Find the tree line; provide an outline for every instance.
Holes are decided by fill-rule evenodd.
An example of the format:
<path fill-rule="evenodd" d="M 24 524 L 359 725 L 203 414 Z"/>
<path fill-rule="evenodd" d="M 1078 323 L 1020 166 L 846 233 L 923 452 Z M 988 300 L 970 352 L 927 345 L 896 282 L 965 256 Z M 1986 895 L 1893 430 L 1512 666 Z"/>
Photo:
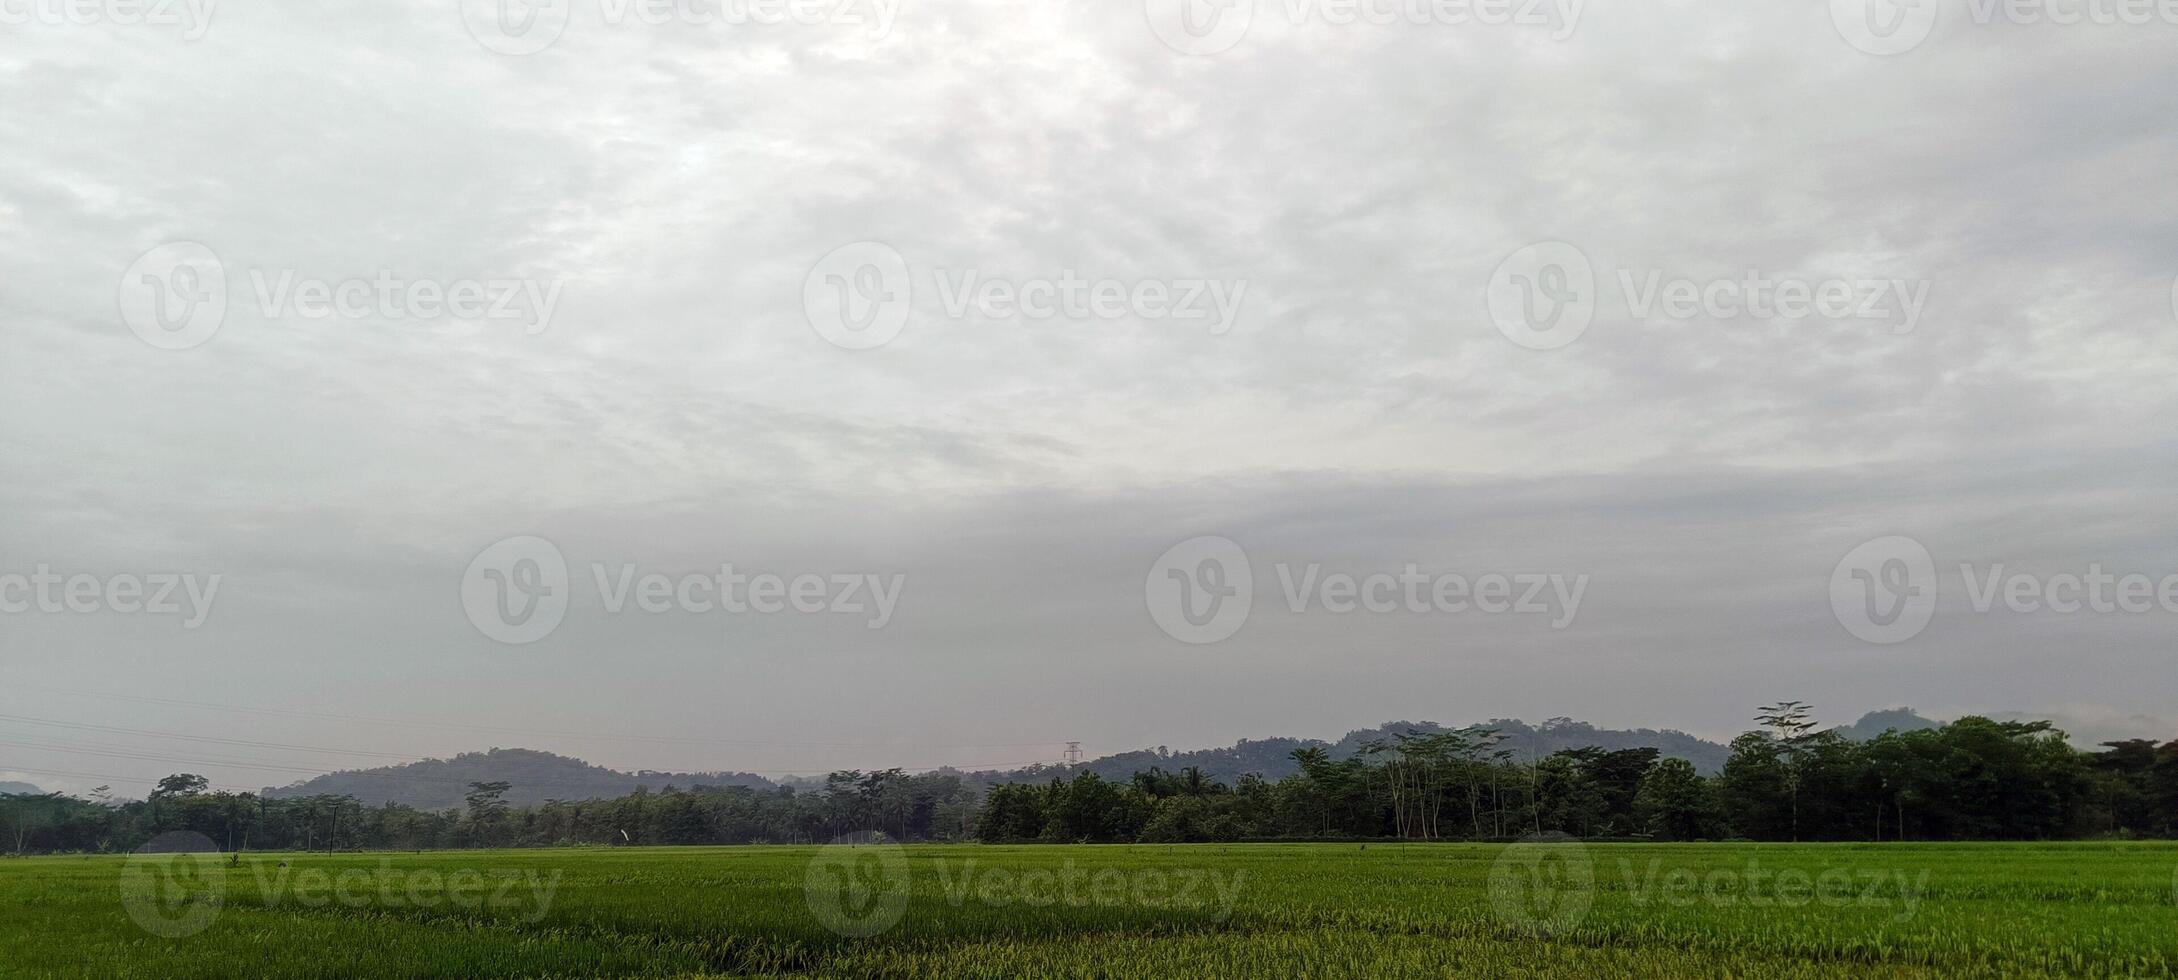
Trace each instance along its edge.
<path fill-rule="evenodd" d="M 842 835 L 877 830 L 899 840 L 969 840 L 980 794 L 956 774 L 912 774 L 896 770 L 832 773 L 818 792 L 744 786 L 644 789 L 611 800 L 553 800 L 524 807 L 506 802 L 509 782 L 471 782 L 462 807 L 431 811 L 395 803 L 369 807 L 346 794 L 275 798 L 244 792 L 208 791 L 204 777 L 184 773 L 165 778 L 146 800 L 116 802 L 100 791 L 85 799 L 64 795 L 0 796 L 0 825 L 9 835 L 7 853 L 130 852 L 163 835 L 178 832 L 200 835 L 220 850 L 402 850 L 599 845 L 666 845 L 825 842 Z"/>
<path fill-rule="evenodd" d="M 1660 757 L 1656 749 L 1568 749 L 1532 761 L 1512 758 L 1489 728 L 1398 735 L 1368 743 L 1354 756 L 1335 760 L 1318 748 L 1294 752 L 1299 773 L 1276 782 L 1244 777 L 1231 786 L 1153 769 L 1123 785 L 1086 774 L 1041 785 L 994 786 L 978 821 L 979 838 L 991 841 L 1220 841 L 1304 838 L 1442 840 L 1500 840 L 1550 832 L 1588 839 L 1818 841 L 2031 840 L 2178 835 L 2178 742 L 2124 741 L 2083 753 L 2047 722 L 1997 721 L 1979 717 L 1857 741 L 1834 731 L 1817 731 L 1804 704 L 1784 701 L 1759 711 L 1760 728 L 1736 738 L 1720 773 L 1704 776 L 1685 760 Z"/>
<path fill-rule="evenodd" d="M 1547 832 L 1591 839 L 1819 841 L 2047 840 L 2109 836 L 2178 837 L 2178 742 L 2105 742 L 2099 751 L 2075 750 L 2051 724 L 1968 717 L 1948 724 L 1856 740 L 1815 726 L 1805 703 L 1780 702 L 1757 712 L 1758 728 L 1735 739 L 1721 771 L 1709 776 L 1654 749 L 1568 749 L 1535 759 L 1516 758 L 1491 728 L 1395 733 L 1340 759 L 1315 746 L 1292 752 L 1299 771 L 1276 781 L 1245 775 L 1228 785 L 1190 767 L 1173 773 L 1154 766 L 1123 782 L 1085 771 L 1054 775 L 1048 782 L 983 785 L 955 773 L 837 772 L 818 789 L 701 786 L 637 792 L 615 799 L 508 804 L 506 782 L 471 782 L 463 807 L 432 811 L 395 804 L 367 807 L 347 795 L 270 799 L 251 793 L 211 792 L 200 775 L 171 775 L 146 800 L 117 802 L 105 794 L 0 797 L 0 823 L 11 853 L 128 851 L 173 830 L 192 832 L 227 850 L 364 850 L 534 846 L 813 843 L 873 830 L 903 841 L 1068 842 L 1194 842 L 1290 839 L 1500 840 Z"/>

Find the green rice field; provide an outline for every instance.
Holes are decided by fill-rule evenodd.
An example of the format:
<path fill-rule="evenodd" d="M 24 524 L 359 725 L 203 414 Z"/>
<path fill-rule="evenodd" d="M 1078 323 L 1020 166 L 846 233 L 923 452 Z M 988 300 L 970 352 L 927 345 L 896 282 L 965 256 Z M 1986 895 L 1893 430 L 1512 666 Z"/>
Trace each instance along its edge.
<path fill-rule="evenodd" d="M 619 848 L 371 854 L 68 856 L 0 860 L 0 976 L 11 977 L 1110 977 L 1870 977 L 2171 976 L 2178 961 L 2177 846 L 2161 843 L 1783 845 L 1779 844 L 1259 844 L 1158 846 L 896 846 L 880 843 L 849 847 Z"/>

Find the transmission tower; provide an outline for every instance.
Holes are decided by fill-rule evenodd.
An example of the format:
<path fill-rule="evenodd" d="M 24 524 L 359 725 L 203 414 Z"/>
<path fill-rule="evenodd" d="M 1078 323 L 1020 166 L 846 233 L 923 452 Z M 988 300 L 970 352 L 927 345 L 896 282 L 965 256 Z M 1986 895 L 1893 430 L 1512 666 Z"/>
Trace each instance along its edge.
<path fill-rule="evenodd" d="M 1072 766 L 1078 765 L 1082 761 L 1083 753 L 1080 747 L 1081 743 L 1077 741 L 1070 741 L 1064 754 L 1067 765 Z"/>

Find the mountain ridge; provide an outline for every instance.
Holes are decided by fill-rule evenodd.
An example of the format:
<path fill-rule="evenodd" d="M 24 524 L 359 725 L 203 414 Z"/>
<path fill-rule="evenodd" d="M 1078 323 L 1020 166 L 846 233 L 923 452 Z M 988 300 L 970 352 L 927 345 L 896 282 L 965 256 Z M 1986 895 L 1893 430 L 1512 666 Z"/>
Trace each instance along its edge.
<path fill-rule="evenodd" d="M 1720 770 L 1730 751 L 1728 746 L 1673 729 L 1605 729 L 1563 717 L 1532 725 L 1516 719 L 1497 719 L 1478 726 L 1451 726 L 1433 722 L 1392 721 L 1369 729 L 1356 729 L 1335 740 L 1286 737 L 1242 739 L 1230 746 L 1174 751 L 1164 746 L 1111 754 L 1070 767 L 1058 763 L 1005 770 L 939 769 L 980 785 L 1039 781 L 1084 770 L 1121 782 L 1153 767 L 1174 771 L 1194 766 L 1211 779 L 1230 783 L 1250 774 L 1275 781 L 1299 770 L 1290 754 L 1304 748 L 1320 748 L 1336 759 L 1352 757 L 1369 741 L 1407 732 L 1435 733 L 1473 728 L 1493 729 L 1503 737 L 1495 748 L 1518 758 L 1537 758 L 1562 750 L 1594 746 L 1610 750 L 1654 747 L 1663 756 L 1685 759 L 1706 775 Z M 539 749 L 495 748 L 399 765 L 329 773 L 280 787 L 266 787 L 260 795 L 273 799 L 317 795 L 349 795 L 370 806 L 394 803 L 430 810 L 461 807 L 471 782 L 508 782 L 507 801 L 521 806 L 561 800 L 607 799 L 672 787 L 739 786 L 758 790 L 807 789 L 822 786 L 822 774 L 773 778 L 745 772 L 620 771 Z M 1870 712 L 1857 723 L 1835 729 L 1848 738 L 1867 739 L 1892 726 L 1906 730 L 1935 725 L 1909 708 Z"/>
<path fill-rule="evenodd" d="M 433 758 L 400 765 L 329 773 L 282 787 L 266 787 L 259 795 L 275 799 L 317 795 L 347 795 L 371 806 L 396 802 L 421 809 L 436 810 L 463 806 L 470 782 L 509 782 L 504 800 L 517 805 L 539 804 L 553 799 L 575 800 L 617 798 L 640 790 L 659 791 L 668 786 L 745 786 L 758 789 L 774 789 L 778 784 L 752 773 L 726 772 L 677 773 L 640 770 L 630 773 L 598 766 L 576 758 L 538 750 L 496 747 L 484 752 L 465 752 L 445 759 Z"/>

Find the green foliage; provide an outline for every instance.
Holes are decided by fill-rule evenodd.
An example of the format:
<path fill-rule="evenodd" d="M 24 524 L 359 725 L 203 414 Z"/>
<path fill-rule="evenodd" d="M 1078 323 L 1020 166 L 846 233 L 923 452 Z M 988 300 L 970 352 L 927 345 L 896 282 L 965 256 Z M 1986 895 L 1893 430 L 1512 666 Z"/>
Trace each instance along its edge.
<path fill-rule="evenodd" d="M 1317 746 L 1293 752 L 1298 773 L 1272 784 L 1246 777 L 1239 793 L 1192 770 L 1174 774 L 1154 767 L 1119 788 L 1090 772 L 1041 787 L 995 788 L 983 809 L 981 836 L 990 841 L 1177 842 L 1304 837 L 1488 840 L 1551 831 L 1586 838 L 1809 840 L 2037 840 L 2105 834 L 2168 835 L 2178 799 L 2178 744 L 2123 743 L 2098 756 L 2075 751 L 2047 723 L 1997 722 L 1979 717 L 1857 741 L 1817 729 L 1804 704 L 1783 701 L 1759 714 L 1767 728 L 1737 738 L 1719 776 L 1705 779 L 1684 759 L 1659 759 L 1655 748 L 1562 750 L 1527 765 L 1495 751 L 1491 730 L 1421 731 L 1365 742 L 1356 757 L 1339 761 Z"/>
<path fill-rule="evenodd" d="M 506 846 L 746 843 L 759 841 L 820 843 L 851 833 L 880 829 L 900 840 L 963 840 L 971 835 L 978 797 L 954 775 L 907 775 L 896 770 L 876 774 L 842 773 L 822 792 L 711 786 L 647 792 L 606 800 L 550 800 L 535 806 L 507 805 L 505 783 L 472 784 L 463 810 L 426 811 L 396 804 L 368 808 L 346 795 L 270 799 L 247 793 L 203 792 L 114 805 L 61 797 L 0 797 L 0 828 L 8 832 L 8 851 L 106 853 L 130 851 L 163 832 L 198 832 L 227 850 L 402 850 Z"/>
<path fill-rule="evenodd" d="M 1635 826 L 1640 833 L 1666 841 L 1690 841 L 1710 838 L 1719 834 L 1722 825 L 1711 788 L 1685 760 L 1667 759 L 1658 763 L 1642 777 L 1634 799 Z"/>

